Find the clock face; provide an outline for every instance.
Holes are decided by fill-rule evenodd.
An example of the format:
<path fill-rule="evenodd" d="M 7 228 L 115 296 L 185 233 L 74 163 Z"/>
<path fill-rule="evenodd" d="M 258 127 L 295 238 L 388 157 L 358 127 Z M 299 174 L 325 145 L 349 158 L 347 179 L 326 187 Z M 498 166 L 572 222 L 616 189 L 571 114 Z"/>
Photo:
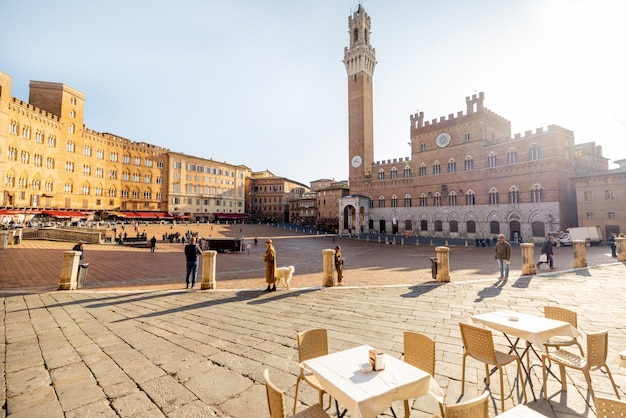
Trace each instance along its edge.
<path fill-rule="evenodd" d="M 362 162 L 362 158 L 359 156 L 357 155 L 352 158 L 351 163 L 354 168 L 358 168 L 361 164 Z"/>
<path fill-rule="evenodd" d="M 441 148 L 445 147 L 450 143 L 451 139 L 451 135 L 445 132 L 444 132 L 440 134 L 439 134 L 437 138 L 436 139 L 436 145 Z"/>

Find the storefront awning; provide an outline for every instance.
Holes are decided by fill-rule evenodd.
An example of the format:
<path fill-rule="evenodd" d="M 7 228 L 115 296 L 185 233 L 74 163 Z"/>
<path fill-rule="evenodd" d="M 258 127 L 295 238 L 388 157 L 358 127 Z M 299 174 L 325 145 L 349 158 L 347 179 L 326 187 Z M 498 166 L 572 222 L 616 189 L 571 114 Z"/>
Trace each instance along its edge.
<path fill-rule="evenodd" d="M 213 213 L 214 218 L 231 219 L 240 219 L 245 218 L 248 216 L 244 213 Z"/>
<path fill-rule="evenodd" d="M 81 212 L 75 211 L 66 211 L 50 210 L 48 211 L 42 211 L 43 215 L 52 217 L 57 218 L 67 219 L 74 218 L 86 218 L 89 216 L 86 214 Z"/>

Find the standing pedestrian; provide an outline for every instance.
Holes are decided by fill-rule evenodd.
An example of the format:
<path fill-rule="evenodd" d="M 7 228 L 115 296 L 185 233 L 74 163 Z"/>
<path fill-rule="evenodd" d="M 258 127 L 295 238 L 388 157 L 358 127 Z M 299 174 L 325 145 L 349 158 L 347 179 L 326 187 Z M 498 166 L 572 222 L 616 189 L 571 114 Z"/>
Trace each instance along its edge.
<path fill-rule="evenodd" d="M 499 280 L 507 280 L 509 275 L 509 269 L 511 254 L 511 245 L 506 241 L 503 234 L 499 234 L 497 240 L 495 247 L 495 257 L 499 264 L 500 271 L 500 275 Z"/>
<path fill-rule="evenodd" d="M 151 247 L 151 252 L 153 252 L 154 253 L 155 251 L 157 240 L 155 236 L 153 236 L 150 241 Z"/>
<path fill-rule="evenodd" d="M 276 291 L 276 253 L 271 239 L 266 239 L 266 251 L 263 256 L 266 266 L 266 279 L 267 287 L 264 292 Z"/>
<path fill-rule="evenodd" d="M 343 283 L 343 266 L 345 259 L 346 258 L 342 257 L 341 251 L 341 247 L 336 245 L 335 250 L 334 259 L 335 267 L 337 272 L 338 284 L 340 287 Z"/>
<path fill-rule="evenodd" d="M 608 241 L 612 253 L 612 257 L 617 257 L 615 240 L 616 236 L 616 234 L 615 233 L 611 233 L 609 238 Z"/>
<path fill-rule="evenodd" d="M 537 269 L 540 269 L 540 265 L 544 263 L 548 263 L 550 270 L 556 270 L 556 267 L 553 266 L 553 245 L 554 237 L 550 236 L 546 238 L 542 246 L 541 255 L 545 255 L 546 261 L 540 261 L 536 264 Z M 540 259 L 541 260 L 541 256 Z"/>
<path fill-rule="evenodd" d="M 197 274 L 198 262 L 197 256 L 202 254 L 201 250 L 196 244 L 195 237 L 192 237 L 189 244 L 185 245 L 184 251 L 186 258 L 186 288 L 189 288 L 191 280 L 191 288 L 195 287 L 196 278 Z"/>
<path fill-rule="evenodd" d="M 78 251 L 81 253 L 80 256 L 79 260 L 82 262 L 84 254 L 83 243 L 85 243 L 81 240 L 82 241 L 78 241 L 76 245 L 71 249 L 74 251 Z"/>

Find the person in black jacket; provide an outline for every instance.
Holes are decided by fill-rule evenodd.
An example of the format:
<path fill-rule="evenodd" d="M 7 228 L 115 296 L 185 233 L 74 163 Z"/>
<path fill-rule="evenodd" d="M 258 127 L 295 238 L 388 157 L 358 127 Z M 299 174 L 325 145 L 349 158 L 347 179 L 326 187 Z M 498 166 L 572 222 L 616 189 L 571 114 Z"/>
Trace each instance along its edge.
<path fill-rule="evenodd" d="M 202 252 L 198 245 L 196 245 L 196 237 L 191 237 L 189 244 L 185 245 L 184 251 L 186 258 L 186 288 L 189 288 L 190 284 L 190 277 L 191 279 L 191 287 L 194 288 L 196 280 L 198 264 L 198 255 L 202 255 Z"/>
<path fill-rule="evenodd" d="M 550 235 L 544 242 L 542 246 L 541 253 L 542 255 L 545 254 L 548 260 L 544 262 L 540 261 L 536 264 L 537 269 L 540 269 L 540 265 L 544 263 L 549 263 L 549 270 L 556 270 L 556 267 L 553 266 L 553 245 L 554 237 Z"/>

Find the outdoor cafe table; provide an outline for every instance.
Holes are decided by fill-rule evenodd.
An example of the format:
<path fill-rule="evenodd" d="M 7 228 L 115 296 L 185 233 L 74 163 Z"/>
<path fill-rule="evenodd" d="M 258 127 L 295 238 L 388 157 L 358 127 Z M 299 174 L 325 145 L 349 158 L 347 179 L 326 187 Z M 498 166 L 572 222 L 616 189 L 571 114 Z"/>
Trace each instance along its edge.
<path fill-rule="evenodd" d="M 393 401 L 417 398 L 430 393 L 438 402 L 443 403 L 443 392 L 436 382 L 429 374 L 390 355 L 384 354 L 385 370 L 363 373 L 360 368 L 360 364 L 368 362 L 368 353 L 372 347 L 365 345 L 304 361 L 302 366 L 314 374 L 326 392 L 338 401 L 356 418 L 366 418 L 375 417 L 392 406 Z"/>
<path fill-rule="evenodd" d="M 524 368 L 532 391 L 532 382 L 530 376 L 530 367 L 525 368 L 522 359 L 525 354 L 527 357 L 527 364 L 529 367 L 529 351 L 532 351 L 538 359 L 541 359 L 535 349 L 535 347 L 542 349 L 544 341 L 545 342 L 554 336 L 564 336 L 577 337 L 581 335 L 577 329 L 567 322 L 547 318 L 538 316 L 504 310 L 476 315 L 472 317 L 472 321 L 481 323 L 490 328 L 502 332 L 509 342 L 511 349 L 520 359 Z M 526 347 L 520 355 L 517 350 L 517 344 L 521 338 L 527 342 Z M 509 335 L 516 337 L 515 342 L 511 341 Z M 536 398 L 533 391 L 533 398 Z"/>

